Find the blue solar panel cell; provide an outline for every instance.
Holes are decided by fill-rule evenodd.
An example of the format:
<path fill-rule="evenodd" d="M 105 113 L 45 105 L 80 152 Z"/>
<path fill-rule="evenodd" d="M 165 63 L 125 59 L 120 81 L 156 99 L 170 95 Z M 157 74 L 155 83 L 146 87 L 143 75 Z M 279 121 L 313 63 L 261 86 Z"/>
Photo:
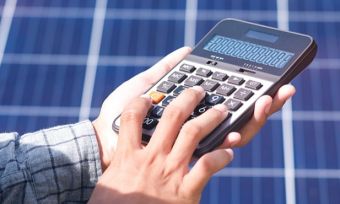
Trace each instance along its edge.
<path fill-rule="evenodd" d="M 209 183 L 203 194 L 201 202 L 203 204 L 210 204 L 233 203 L 241 204 L 258 203 L 265 203 L 286 204 L 284 194 L 285 192 L 283 182 L 283 178 L 273 178 L 253 177 L 255 178 L 247 177 L 213 177 Z"/>
<path fill-rule="evenodd" d="M 340 99 L 338 88 L 339 87 L 337 83 L 340 79 L 340 70 L 336 69 L 329 69 L 325 68 L 312 68 L 306 71 L 296 78 L 293 82 L 297 89 L 298 90 L 296 94 L 293 98 L 293 106 L 295 110 L 301 110 L 312 111 L 310 110 L 319 111 L 339 111 L 340 109 L 339 103 Z"/>
<path fill-rule="evenodd" d="M 77 19 L 37 18 L 31 17 L 23 18 L 19 17 L 13 19 L 13 21 L 7 44 L 6 51 L 8 53 L 30 53 L 38 54 L 36 53 L 49 54 L 87 54 L 88 52 L 91 30 L 92 19 Z"/>
<path fill-rule="evenodd" d="M 275 10 L 276 8 L 276 1 L 267 0 L 263 1 L 259 0 L 234 0 L 230 1 L 212 0 L 206 0 L 202 1 L 198 1 L 198 8 L 201 9 L 222 10 Z"/>
<path fill-rule="evenodd" d="M 289 3 L 289 8 L 290 10 L 305 11 L 339 11 L 340 7 L 340 2 L 336 0 L 321 0 L 323 1 L 315 0 L 301 0 L 297 1 L 293 0 L 290 0 Z"/>
<path fill-rule="evenodd" d="M 252 167 L 261 168 L 259 167 L 266 168 L 281 168 L 283 167 L 282 130 L 281 120 L 270 120 L 252 141 L 248 145 L 241 148 L 235 150 L 235 157 L 231 165 L 233 167 Z"/>
<path fill-rule="evenodd" d="M 101 54 L 106 55 L 115 55 L 124 56 L 129 55 L 136 56 L 134 55 L 143 56 L 163 56 L 176 49 L 184 45 L 183 35 L 184 37 L 184 21 L 172 21 L 150 20 L 145 21 L 135 20 L 107 20 L 105 23 L 105 28 L 103 34 Z"/>
<path fill-rule="evenodd" d="M 84 78 L 84 67 L 80 66 L 57 66 L 29 65 L 3 64 L 1 68 L 0 81 L 0 97 L 1 105 L 10 105 L 17 106 L 21 105 L 38 106 L 79 106 L 81 97 Z"/>
<path fill-rule="evenodd" d="M 178 0 L 165 1 L 153 0 L 145 0 L 141 1 L 131 0 L 126 0 L 122 1 L 108 1 L 108 8 L 131 9 L 129 8 L 148 9 L 185 9 L 186 1 Z"/>
<path fill-rule="evenodd" d="M 29 116 L 9 115 L 1 115 L 0 113 L 0 132 L 18 132 L 19 134 L 23 134 L 43 129 L 53 127 L 58 125 L 75 123 L 78 121 L 78 117 L 69 117 L 47 116 L 41 116 L 33 115 Z"/>
<path fill-rule="evenodd" d="M 339 135 L 340 130 L 338 121 L 324 121 L 317 120 L 313 121 L 294 121 L 294 136 L 295 162 L 296 168 L 306 169 L 340 169 L 340 139 Z M 315 119 L 311 116 L 311 120 Z"/>
<path fill-rule="evenodd" d="M 19 7 L 74 7 L 83 8 L 92 7 L 95 5 L 95 1 L 91 0 L 55 0 L 51 1 L 41 0 L 18 0 L 17 5 Z"/>
<path fill-rule="evenodd" d="M 326 58 L 333 59 L 335 58 L 339 59 L 340 47 L 340 40 L 339 42 L 338 37 L 340 34 L 340 22 L 301 22 L 297 23 L 291 23 L 289 28 L 293 31 L 299 32 L 306 33 L 314 37 L 315 39 L 318 43 L 318 49 L 317 58 Z"/>
<path fill-rule="evenodd" d="M 302 178 L 298 178 L 300 179 L 296 179 L 296 193 L 297 197 L 296 199 L 297 203 L 319 204 L 322 203 L 337 204 L 340 199 L 339 188 L 340 190 L 340 180 L 339 178 L 335 179 L 326 179 Z"/>

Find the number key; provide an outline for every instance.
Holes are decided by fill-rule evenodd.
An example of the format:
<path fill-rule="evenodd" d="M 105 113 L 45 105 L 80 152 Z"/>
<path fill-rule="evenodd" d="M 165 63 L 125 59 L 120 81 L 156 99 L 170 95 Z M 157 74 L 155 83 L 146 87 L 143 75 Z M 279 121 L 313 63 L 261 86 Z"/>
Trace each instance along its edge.
<path fill-rule="evenodd" d="M 145 117 L 143 123 L 143 125 L 142 125 L 144 129 L 149 130 L 153 129 L 154 128 L 155 128 L 158 123 L 158 120 L 154 118 L 150 117 Z"/>
<path fill-rule="evenodd" d="M 212 95 L 207 95 L 205 99 L 205 102 L 209 105 L 215 105 L 221 103 L 225 100 L 224 97 L 214 94 L 210 94 Z"/>

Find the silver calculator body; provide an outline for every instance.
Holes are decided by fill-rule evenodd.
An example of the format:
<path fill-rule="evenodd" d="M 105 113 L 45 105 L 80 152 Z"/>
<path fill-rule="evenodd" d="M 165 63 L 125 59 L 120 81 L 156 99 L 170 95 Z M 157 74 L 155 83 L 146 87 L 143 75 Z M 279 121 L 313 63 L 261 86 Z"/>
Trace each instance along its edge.
<path fill-rule="evenodd" d="M 217 24 L 196 46 L 190 54 L 178 64 L 151 88 L 145 93 L 158 98 L 153 105 L 143 123 L 143 142 L 148 143 L 165 107 L 185 89 L 197 85 L 202 86 L 206 92 L 206 96 L 193 112 L 189 119 L 197 117 L 216 104 L 223 103 L 228 107 L 229 113 L 228 117 L 215 129 L 201 141 L 194 152 L 194 156 L 198 157 L 218 147 L 223 141 L 229 132 L 237 131 L 252 117 L 256 100 L 263 95 L 274 96 L 280 86 L 288 83 L 298 74 L 310 64 L 316 54 L 317 48 L 315 41 L 309 36 L 301 34 L 284 31 L 261 25 L 234 19 L 224 19 Z M 115 131 L 119 131 L 119 115 L 112 124 Z"/>

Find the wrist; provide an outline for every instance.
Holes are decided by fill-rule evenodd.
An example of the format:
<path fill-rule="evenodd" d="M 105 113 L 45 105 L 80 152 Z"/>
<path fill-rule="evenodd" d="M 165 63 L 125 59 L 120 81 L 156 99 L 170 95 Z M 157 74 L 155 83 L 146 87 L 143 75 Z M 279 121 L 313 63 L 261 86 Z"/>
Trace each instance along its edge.
<path fill-rule="evenodd" d="M 101 162 L 101 164 L 103 172 L 104 172 L 109 165 L 111 161 L 114 152 L 116 140 L 117 135 L 110 129 L 107 126 L 103 121 L 102 122 L 99 116 L 98 118 L 93 121 L 92 122 L 96 135 Z"/>

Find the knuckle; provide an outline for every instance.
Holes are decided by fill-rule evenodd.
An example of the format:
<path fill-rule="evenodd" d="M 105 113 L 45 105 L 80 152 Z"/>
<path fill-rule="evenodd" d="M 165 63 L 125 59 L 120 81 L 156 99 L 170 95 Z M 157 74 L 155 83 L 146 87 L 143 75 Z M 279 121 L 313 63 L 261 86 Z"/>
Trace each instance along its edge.
<path fill-rule="evenodd" d="M 170 104 L 164 111 L 164 117 L 168 119 L 172 119 L 179 120 L 184 118 L 185 116 L 184 111 L 179 107 L 174 104 Z"/>
<path fill-rule="evenodd" d="M 121 115 L 121 121 L 124 122 L 135 121 L 139 121 L 143 118 L 142 113 L 133 109 L 129 109 L 124 111 L 123 112 Z"/>
<path fill-rule="evenodd" d="M 194 137 L 194 138 L 202 132 L 202 127 L 198 125 L 192 121 L 188 121 L 190 122 L 185 123 L 183 126 L 181 131 L 189 137 Z"/>

